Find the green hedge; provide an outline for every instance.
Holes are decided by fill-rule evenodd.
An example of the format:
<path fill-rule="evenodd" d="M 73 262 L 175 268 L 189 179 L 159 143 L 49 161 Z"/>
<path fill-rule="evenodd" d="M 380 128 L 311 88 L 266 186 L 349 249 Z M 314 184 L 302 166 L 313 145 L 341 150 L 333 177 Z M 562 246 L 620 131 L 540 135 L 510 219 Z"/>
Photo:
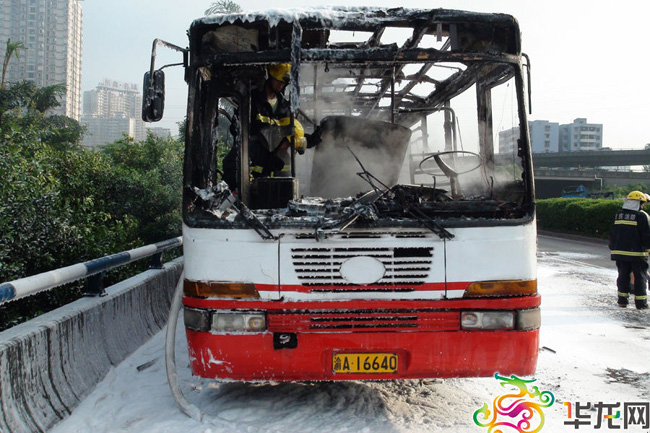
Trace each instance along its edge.
<path fill-rule="evenodd" d="M 537 223 L 538 229 L 563 232 L 601 238 L 607 238 L 616 212 L 621 208 L 624 200 L 589 199 L 583 198 L 551 198 L 537 201 Z"/>

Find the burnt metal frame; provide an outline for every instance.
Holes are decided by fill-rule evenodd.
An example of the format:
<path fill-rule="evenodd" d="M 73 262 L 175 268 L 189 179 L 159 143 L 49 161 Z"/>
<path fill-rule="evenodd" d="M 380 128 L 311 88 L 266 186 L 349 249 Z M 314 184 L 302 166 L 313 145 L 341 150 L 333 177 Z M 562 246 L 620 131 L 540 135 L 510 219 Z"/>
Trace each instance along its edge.
<path fill-rule="evenodd" d="M 360 62 L 366 70 L 357 77 L 350 76 L 344 77 L 358 80 L 351 93 L 355 99 L 355 108 L 362 112 L 364 117 L 369 117 L 383 98 L 391 96 L 391 79 L 394 67 L 396 78 L 407 63 L 424 63 L 420 71 L 408 77 L 399 78 L 405 84 L 403 88 L 394 94 L 395 106 L 392 112 L 405 111 L 411 109 L 434 108 L 456 94 L 460 93 L 473 84 L 482 65 L 481 61 L 491 61 L 504 64 L 519 65 L 519 57 L 506 54 L 468 54 L 443 52 L 433 49 L 410 49 L 402 50 L 381 48 L 376 50 L 352 49 L 302 49 L 300 62 L 324 63 L 334 70 L 334 62 L 338 66 L 345 65 L 347 71 Z M 223 53 L 197 58 L 197 65 L 217 67 L 228 67 L 249 64 L 268 64 L 282 62 L 291 62 L 292 58 L 288 50 L 266 53 L 258 53 L 245 55 L 234 53 Z M 435 62 L 444 62 L 463 63 L 468 65 L 464 71 L 459 71 L 443 81 L 438 82 L 433 91 L 424 98 L 409 92 L 419 83 L 434 83 L 426 74 Z M 363 85 L 370 79 L 382 80 L 379 91 L 371 94 L 361 92 Z M 368 75 L 368 66 L 374 66 L 384 72 L 374 75 Z M 321 96 L 326 99 L 328 95 L 321 90 Z"/>
<path fill-rule="evenodd" d="M 354 101 L 354 110 L 363 116 L 381 118 L 411 127 L 422 119 L 421 110 L 441 109 L 453 96 L 461 93 L 474 84 L 478 84 L 480 102 L 489 103 L 484 90 L 514 75 L 518 89 L 523 93 L 523 78 L 518 24 L 511 16 L 499 14 L 482 14 L 438 9 L 434 10 L 423 10 L 363 8 L 356 10 L 342 9 L 325 16 L 304 14 L 291 20 L 280 20 L 272 26 L 268 16 L 231 15 L 220 19 L 208 18 L 195 21 L 190 29 L 190 70 L 202 67 L 216 69 L 250 65 L 255 66 L 284 62 L 293 64 L 290 95 L 295 108 L 300 94 L 298 82 L 301 63 L 325 65 L 326 74 L 318 73 L 318 66 L 314 66 L 314 77 L 324 81 L 328 74 L 332 94 L 338 93 L 332 84 L 335 78 L 347 78 L 350 82 L 345 86 Z M 269 48 L 246 52 L 203 52 L 201 37 L 205 32 L 232 24 L 259 31 L 261 35 L 269 35 Z M 519 151 L 523 158 L 529 201 L 533 200 L 532 183 L 532 160 L 525 148 L 528 135 L 523 98 L 518 98 L 521 124 Z M 370 32 L 369 38 L 363 42 L 327 44 L 327 38 L 332 30 Z M 380 45 L 380 40 L 386 29 L 395 27 L 412 30 L 412 35 L 401 45 Z M 442 80 L 437 80 L 427 75 L 436 62 L 456 63 L 464 67 Z M 447 38 L 439 49 L 417 47 L 425 35 L 436 36 L 438 41 Z M 300 104 L 307 105 L 317 96 L 326 100 L 329 95 L 324 87 L 317 93 L 302 96 Z M 432 84 L 435 88 L 425 97 L 412 93 L 413 88 L 422 83 Z M 405 64 L 421 64 L 419 71 L 406 76 L 402 73 Z M 465 46 L 459 44 L 458 31 L 464 31 L 472 40 Z M 364 85 L 370 80 L 374 81 L 378 92 L 364 92 Z M 390 98 L 391 107 L 378 107 L 383 98 Z M 280 47 L 281 31 L 290 42 Z M 497 66 L 486 72 L 483 67 L 487 61 Z M 402 82 L 401 90 L 395 91 L 395 80 Z M 318 47 L 314 48 L 314 35 L 318 35 Z M 474 25 L 482 29 L 473 34 Z M 337 73 L 335 68 L 343 69 L 344 73 Z"/>
<path fill-rule="evenodd" d="M 412 116 L 399 116 L 398 110 L 435 107 L 477 79 L 477 63 L 488 61 L 511 64 L 521 68 L 520 38 L 518 24 L 511 16 L 500 14 L 486 14 L 439 9 L 427 10 L 397 8 L 393 9 L 367 8 L 335 8 L 324 14 L 306 13 L 287 21 L 281 20 L 272 28 L 270 18 L 264 15 L 252 16 L 236 14 L 218 19 L 207 18 L 195 21 L 190 29 L 191 67 L 212 66 L 225 67 L 252 64 L 256 65 L 283 62 L 290 62 L 294 65 L 292 99 L 298 96 L 297 80 L 301 63 L 306 62 L 343 65 L 347 68 L 359 68 L 360 72 L 350 92 L 361 115 L 367 117 L 386 110 L 377 107 L 383 98 L 391 98 L 394 104 L 384 116 L 410 126 L 418 120 Z M 285 46 L 270 47 L 274 42 L 268 41 L 269 48 L 250 52 L 228 53 L 203 53 L 200 38 L 205 32 L 232 24 L 257 30 L 262 34 L 275 35 L 277 46 L 281 31 L 290 43 Z M 450 62 L 463 64 L 468 68 L 442 81 L 436 81 L 427 75 L 434 62 Z M 338 30 L 356 32 L 371 32 L 367 40 L 354 43 L 326 43 L 330 32 Z M 401 45 L 380 45 L 381 37 L 388 28 L 399 28 L 412 31 L 411 36 Z M 435 36 L 438 41 L 448 38 L 440 49 L 418 47 L 425 35 Z M 413 88 L 420 83 L 430 83 L 436 87 L 424 98 L 412 93 Z M 422 64 L 419 71 L 407 77 L 402 74 L 403 67 L 409 63 Z M 362 92 L 364 83 L 371 80 L 379 80 L 378 91 L 371 93 Z M 390 92 L 395 80 L 400 80 L 404 87 L 396 93 Z M 458 42 L 463 31 L 471 40 L 464 47 Z M 319 46 L 313 48 L 315 35 Z M 474 35 L 474 27 L 479 28 Z"/>

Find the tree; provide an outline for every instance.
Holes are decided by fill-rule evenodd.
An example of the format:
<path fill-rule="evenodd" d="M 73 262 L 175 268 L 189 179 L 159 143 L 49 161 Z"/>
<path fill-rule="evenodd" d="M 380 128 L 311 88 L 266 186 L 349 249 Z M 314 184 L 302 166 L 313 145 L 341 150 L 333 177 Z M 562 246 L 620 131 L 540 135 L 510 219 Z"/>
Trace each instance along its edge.
<path fill-rule="evenodd" d="M 2 73 L 0 84 L 0 89 L 4 89 L 6 74 L 11 57 L 14 56 L 19 60 L 19 50 L 23 49 L 24 51 L 25 47 L 22 41 L 12 43 L 10 37 L 8 40 L 7 38 L 5 57 L 4 57 Z"/>
<path fill-rule="evenodd" d="M 60 107 L 60 98 L 64 96 L 66 91 L 66 87 L 64 83 L 59 83 L 36 89 L 36 90 L 31 97 L 30 102 L 30 109 L 34 110 L 45 115 L 50 108 Z"/>
<path fill-rule="evenodd" d="M 237 13 L 242 12 L 242 8 L 239 4 L 232 0 L 219 0 L 212 3 L 212 5 L 205 11 L 205 15 L 222 14 Z"/>
<path fill-rule="evenodd" d="M 33 134 L 31 140 L 48 144 L 57 150 L 64 150 L 71 147 L 78 148 L 86 129 L 75 120 L 67 117 L 58 115 L 52 116 L 46 115 L 49 110 L 60 105 L 59 99 L 65 94 L 65 87 L 62 83 L 39 88 L 32 81 L 21 81 L 16 83 L 12 83 L 4 88 L 0 88 L 0 142 L 12 141 L 8 138 L 19 132 L 23 135 L 27 133 Z"/>
<path fill-rule="evenodd" d="M 138 234 L 145 244 L 155 242 L 179 235 L 181 226 L 182 166 L 184 144 L 170 137 L 156 137 L 149 133 L 144 141 L 138 142 L 128 137 L 106 145 L 102 152 L 111 162 L 113 178 L 104 193 L 107 202 L 105 208 L 111 215 L 131 215 L 137 222 Z"/>
<path fill-rule="evenodd" d="M 8 111 L 16 110 L 15 115 L 17 118 L 27 113 L 44 113 L 49 109 L 60 105 L 58 98 L 63 95 L 65 87 L 61 84 L 38 88 L 33 81 L 24 80 L 0 89 L 0 113 L 4 113 Z"/>
<path fill-rule="evenodd" d="M 85 128 L 73 119 L 58 115 L 46 115 L 49 109 L 58 105 L 65 88 L 61 85 L 38 88 L 32 81 L 9 82 L 0 92 L 0 281 L 8 281 L 178 236 L 181 230 L 181 206 L 183 143 L 171 138 L 157 138 L 149 134 L 142 143 L 126 137 L 110 145 L 102 152 L 86 151 L 80 144 Z M 66 303 L 81 295 L 82 283 L 70 285 L 0 306 L 0 330 Z M 109 272 L 106 277 L 107 283 L 125 277 L 137 267 L 143 268 L 146 262 Z"/>

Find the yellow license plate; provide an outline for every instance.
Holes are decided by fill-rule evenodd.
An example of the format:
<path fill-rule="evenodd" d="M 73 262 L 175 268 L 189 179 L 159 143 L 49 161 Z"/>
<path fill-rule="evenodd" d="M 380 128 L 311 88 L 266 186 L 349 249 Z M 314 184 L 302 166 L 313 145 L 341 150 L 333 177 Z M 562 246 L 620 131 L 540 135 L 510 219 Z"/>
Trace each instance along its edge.
<path fill-rule="evenodd" d="M 344 354 L 334 354 L 332 363 L 333 373 L 393 373 L 397 372 L 398 366 L 398 355 L 390 353 L 348 353 Z"/>

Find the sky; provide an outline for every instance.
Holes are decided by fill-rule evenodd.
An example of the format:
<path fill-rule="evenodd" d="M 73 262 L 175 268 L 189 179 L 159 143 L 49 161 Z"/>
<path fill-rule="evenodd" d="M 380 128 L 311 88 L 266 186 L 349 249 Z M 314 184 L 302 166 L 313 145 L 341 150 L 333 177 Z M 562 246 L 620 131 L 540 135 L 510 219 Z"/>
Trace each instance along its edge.
<path fill-rule="evenodd" d="M 52 429 L 50 433 L 254 433 L 485 433 L 489 429 L 476 427 L 472 414 L 485 403 L 491 406 L 494 399 L 514 390 L 506 386 L 502 388 L 494 377 L 374 382 L 304 382 L 251 384 L 219 382 L 191 376 L 188 366 L 186 341 L 181 322 L 176 333 L 176 362 L 181 389 L 188 401 L 207 415 L 202 423 L 188 418 L 176 406 L 166 381 L 164 354 L 165 332 L 161 331 L 124 361 L 109 372 L 106 377 L 73 412 L 71 416 Z M 568 421 L 566 404 L 618 404 L 622 414 L 626 402 L 649 402 L 650 380 L 648 376 L 649 338 L 648 311 L 615 307 L 615 290 L 616 269 L 587 264 L 591 257 L 607 257 L 607 247 L 603 243 L 600 254 L 559 251 L 540 256 L 538 264 L 538 288 L 542 297 L 542 322 L 537 370 L 533 378 L 540 391 L 553 393 L 556 401 L 543 411 L 545 419 L 542 433 L 616 431 L 604 425 L 596 429 L 597 410 L 582 412 L 592 424 L 577 429 L 563 422 Z M 530 431 L 539 425 L 538 418 L 532 418 Z M 637 426 L 629 426 L 629 431 L 647 431 Z M 624 421 L 622 416 L 612 424 L 620 427 Z"/>
<path fill-rule="evenodd" d="M 523 0 L 438 0 L 433 3 L 419 0 L 336 0 L 326 3 L 321 0 L 303 0 L 300 6 L 337 5 L 395 7 L 437 7 L 483 12 L 498 12 L 512 14 L 520 23 L 523 51 L 531 57 L 533 112 L 529 120 L 546 120 L 564 125 L 578 118 L 586 118 L 588 123 L 603 123 L 603 146 L 615 149 L 638 149 L 650 143 L 650 90 L 647 24 L 645 20 L 646 8 L 639 1 L 623 0 L 616 2 L 598 0 L 588 1 L 554 0 L 537 1 Z M 81 1 L 83 12 L 83 63 L 82 90 L 90 90 L 106 78 L 121 82 L 134 83 L 141 87 L 144 72 L 149 69 L 152 42 L 156 37 L 184 47 L 187 43 L 186 31 L 194 19 L 202 17 L 212 0 L 113 0 L 109 2 L 97 0 Z M 176 131 L 176 123 L 184 118 L 188 88 L 182 78 L 182 67 L 166 69 L 166 91 L 165 116 L 159 125 Z M 244 11 L 266 10 L 270 7 L 290 7 L 296 3 L 270 4 L 261 0 L 239 0 Z M 180 62 L 180 54 L 158 47 L 156 65 Z"/>

